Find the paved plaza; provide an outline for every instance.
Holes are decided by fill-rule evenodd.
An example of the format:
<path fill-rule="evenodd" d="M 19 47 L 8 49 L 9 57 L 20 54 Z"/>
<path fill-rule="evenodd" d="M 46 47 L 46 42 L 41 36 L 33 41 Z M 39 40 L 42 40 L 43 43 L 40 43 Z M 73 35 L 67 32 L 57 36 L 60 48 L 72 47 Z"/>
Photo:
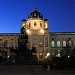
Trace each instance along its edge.
<path fill-rule="evenodd" d="M 13 66 L 10 65 L 8 66 L 0 66 L 0 75 L 75 75 L 75 70 L 74 69 L 72 70 L 73 69 L 69 70 L 59 70 L 47 71 L 47 70 L 42 68 L 42 65 L 11 65 Z"/>

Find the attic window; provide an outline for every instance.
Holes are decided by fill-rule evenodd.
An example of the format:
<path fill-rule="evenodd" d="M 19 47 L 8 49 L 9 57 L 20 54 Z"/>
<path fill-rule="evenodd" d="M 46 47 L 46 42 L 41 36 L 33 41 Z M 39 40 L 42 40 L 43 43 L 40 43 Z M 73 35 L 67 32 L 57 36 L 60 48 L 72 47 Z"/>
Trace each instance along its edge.
<path fill-rule="evenodd" d="M 34 13 L 34 16 L 36 16 L 36 13 Z"/>
<path fill-rule="evenodd" d="M 40 16 L 41 18 L 41 13 Z"/>

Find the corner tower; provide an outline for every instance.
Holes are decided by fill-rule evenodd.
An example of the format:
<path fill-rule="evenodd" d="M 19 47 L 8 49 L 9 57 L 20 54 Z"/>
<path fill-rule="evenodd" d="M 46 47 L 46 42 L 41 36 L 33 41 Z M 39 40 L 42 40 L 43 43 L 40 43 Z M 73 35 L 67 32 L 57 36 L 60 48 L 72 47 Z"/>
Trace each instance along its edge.
<path fill-rule="evenodd" d="M 48 32 L 48 20 L 43 18 L 43 15 L 39 12 L 38 12 L 37 8 L 34 8 L 34 11 L 30 13 L 27 20 L 22 20 L 22 28 L 23 26 L 26 30 L 26 34 L 27 33 L 29 38 L 29 42 L 30 50 L 32 47 L 36 47 L 37 52 L 37 56 L 40 60 L 44 59 L 47 53 L 45 52 L 49 52 L 48 39 L 49 41 Z"/>

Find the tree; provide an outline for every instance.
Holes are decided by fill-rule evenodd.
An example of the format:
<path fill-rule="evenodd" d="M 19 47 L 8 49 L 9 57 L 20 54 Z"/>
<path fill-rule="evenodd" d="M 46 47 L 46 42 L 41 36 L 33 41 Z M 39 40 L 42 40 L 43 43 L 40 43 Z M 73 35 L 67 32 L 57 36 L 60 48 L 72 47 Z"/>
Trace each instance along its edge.
<path fill-rule="evenodd" d="M 73 50 L 73 47 L 69 46 L 65 46 L 67 47 L 64 47 L 61 53 L 63 65 L 66 67 L 75 67 L 74 62 L 75 64 L 75 47 Z"/>
<path fill-rule="evenodd" d="M 26 57 L 27 59 L 30 53 L 29 52 L 29 47 L 27 46 L 28 42 L 28 34 L 27 36 L 26 31 L 24 27 L 22 27 L 21 30 L 21 34 L 18 38 L 18 49 L 16 55 L 17 61 L 20 62 L 24 63 L 25 61 L 26 59 L 27 61 Z"/>
<path fill-rule="evenodd" d="M 36 57 L 37 56 L 32 54 L 35 53 L 36 55 L 36 48 L 34 47 L 33 46 L 31 50 L 30 51 L 28 44 L 29 43 L 28 40 L 28 35 L 26 34 L 26 30 L 23 26 L 21 29 L 21 33 L 19 37 L 18 38 L 18 50 L 16 52 L 16 59 L 18 63 L 23 63 L 28 64 L 32 63 L 33 58 L 35 63 Z"/>

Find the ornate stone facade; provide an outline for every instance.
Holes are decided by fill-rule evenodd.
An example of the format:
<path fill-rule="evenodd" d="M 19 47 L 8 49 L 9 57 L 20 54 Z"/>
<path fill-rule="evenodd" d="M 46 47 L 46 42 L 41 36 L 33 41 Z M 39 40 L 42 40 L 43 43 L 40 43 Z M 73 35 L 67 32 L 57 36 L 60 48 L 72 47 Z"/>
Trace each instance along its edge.
<path fill-rule="evenodd" d="M 49 60 L 51 56 L 58 57 L 60 57 L 60 53 L 64 46 L 65 47 L 68 45 L 72 47 L 72 49 L 75 45 L 75 32 L 48 32 L 48 20 L 43 18 L 43 15 L 39 12 L 38 11 L 35 7 L 34 10 L 32 13 L 30 13 L 27 20 L 22 20 L 22 28 L 23 26 L 26 30 L 27 35 L 28 33 L 28 38 L 30 50 L 32 47 L 36 47 L 37 52 L 36 56 L 37 54 L 37 56 L 40 60 L 42 59 L 49 58 Z M 0 33 L 0 51 L 5 50 L 5 48 L 9 56 L 10 54 L 10 50 L 9 48 L 13 46 L 14 48 L 18 48 L 18 36 L 21 34 L 19 33 Z M 1 52 L 0 54 L 1 56 Z"/>

